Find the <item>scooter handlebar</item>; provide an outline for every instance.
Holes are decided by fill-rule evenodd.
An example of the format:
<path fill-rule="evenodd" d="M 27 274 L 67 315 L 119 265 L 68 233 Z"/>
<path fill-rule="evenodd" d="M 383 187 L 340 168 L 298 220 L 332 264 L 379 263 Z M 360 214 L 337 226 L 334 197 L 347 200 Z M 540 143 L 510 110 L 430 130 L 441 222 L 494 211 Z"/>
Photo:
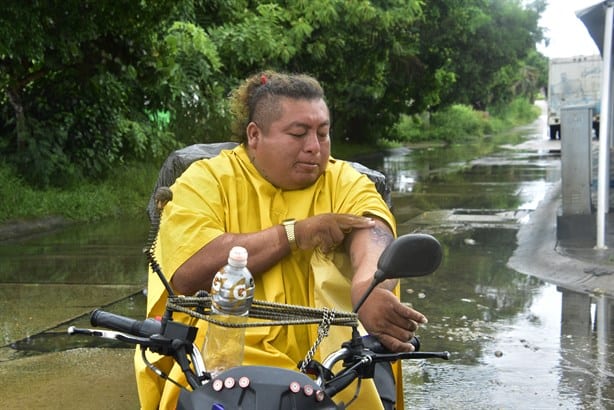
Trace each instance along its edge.
<path fill-rule="evenodd" d="M 125 333 L 131 335 L 147 338 L 155 334 L 160 334 L 162 331 L 162 325 L 161 321 L 151 318 L 141 321 L 108 312 L 96 308 L 90 315 L 90 323 L 96 327 L 103 327 Z"/>

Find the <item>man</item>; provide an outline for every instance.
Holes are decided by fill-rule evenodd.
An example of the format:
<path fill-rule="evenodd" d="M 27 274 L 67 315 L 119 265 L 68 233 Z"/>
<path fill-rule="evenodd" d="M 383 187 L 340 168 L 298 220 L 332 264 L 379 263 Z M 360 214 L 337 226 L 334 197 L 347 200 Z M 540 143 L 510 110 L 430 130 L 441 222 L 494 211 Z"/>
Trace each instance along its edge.
<path fill-rule="evenodd" d="M 369 286 L 380 255 L 396 234 L 394 217 L 370 180 L 356 171 L 348 163 L 330 158 L 330 116 L 322 89 L 316 80 L 309 76 L 264 72 L 250 78 L 232 94 L 231 101 L 235 122 L 234 129 L 242 144 L 211 159 L 198 161 L 187 169 L 172 187 L 173 199 L 164 210 L 156 252 L 159 262 L 177 293 L 190 295 L 201 289 L 209 290 L 214 275 L 226 262 L 230 248 L 237 245 L 247 248 L 249 255 L 248 266 L 256 281 L 255 299 L 306 306 L 325 307 L 349 311 Z M 386 281 L 376 288 L 359 311 L 359 319 L 365 331 L 375 336 L 391 351 L 412 351 L 409 341 L 420 323 L 426 323 L 426 318 L 420 313 L 402 304 L 395 293 L 396 281 Z M 247 328 L 244 364 L 270 365 L 294 369 L 315 341 L 315 326 L 279 326 Z M 137 368 L 141 403 L 144 408 L 155 407 L 160 393 L 162 409 L 176 405 L 178 391 L 169 383 L 156 385 Z M 148 293 L 148 316 L 162 314 L 167 297 L 156 277 L 150 277 Z M 349 329 L 333 327 L 329 335 L 320 346 L 315 358 L 320 360 L 351 337 Z M 375 409 L 382 406 L 372 381 L 363 381 L 359 398 L 353 408 Z M 388 395 L 386 400 L 391 409 L 396 398 Z M 201 342 L 206 324 L 199 322 Z M 402 408 L 402 401 L 397 400 L 397 408 Z M 355 393 L 351 390 L 345 402 Z"/>

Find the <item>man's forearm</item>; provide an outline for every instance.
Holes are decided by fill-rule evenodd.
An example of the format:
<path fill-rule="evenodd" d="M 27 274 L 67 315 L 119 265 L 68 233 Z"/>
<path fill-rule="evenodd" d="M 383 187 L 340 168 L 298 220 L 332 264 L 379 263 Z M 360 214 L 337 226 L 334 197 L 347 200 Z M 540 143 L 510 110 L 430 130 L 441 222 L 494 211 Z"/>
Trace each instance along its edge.
<path fill-rule="evenodd" d="M 360 230 L 356 230 L 351 234 L 349 246 L 351 260 L 354 273 L 352 281 L 352 303 L 356 304 L 362 295 L 368 288 L 377 269 L 377 263 L 380 256 L 386 248 L 394 239 L 391 229 L 386 223 L 376 218 L 376 224 L 373 228 Z M 387 288 L 392 285 L 391 289 L 394 288 L 394 281 L 385 281 L 383 285 Z"/>
<path fill-rule="evenodd" d="M 178 268 L 170 282 L 179 294 L 192 294 L 201 289 L 209 290 L 214 276 L 220 268 L 226 265 L 230 249 L 234 246 L 244 246 L 248 251 L 248 267 L 254 276 L 264 272 L 277 263 L 284 257 L 290 253 L 290 247 L 284 230 L 281 225 L 276 225 L 270 228 L 255 233 L 241 234 L 224 233 L 204 246 Z"/>

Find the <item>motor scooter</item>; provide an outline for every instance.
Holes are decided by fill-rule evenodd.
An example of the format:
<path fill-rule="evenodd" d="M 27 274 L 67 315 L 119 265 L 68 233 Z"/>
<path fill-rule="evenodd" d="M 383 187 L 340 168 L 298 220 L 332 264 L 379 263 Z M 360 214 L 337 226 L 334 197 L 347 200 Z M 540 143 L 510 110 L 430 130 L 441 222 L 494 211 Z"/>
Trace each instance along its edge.
<path fill-rule="evenodd" d="M 377 363 L 401 360 L 436 358 L 449 360 L 449 352 L 421 352 L 419 339 L 413 338 L 415 351 L 395 353 L 387 351 L 373 335 L 361 336 L 358 330 L 357 312 L 374 288 L 385 280 L 424 276 L 433 273 L 440 264 L 443 255 L 440 243 L 431 235 L 414 233 L 398 237 L 386 248 L 380 257 L 371 284 L 350 313 L 254 300 L 249 312 L 250 326 L 278 326 L 318 324 L 321 337 L 298 365 L 299 371 L 267 366 L 240 366 L 229 369 L 214 377 L 208 372 L 198 347 L 194 343 L 198 328 L 172 320 L 175 312 L 187 313 L 197 318 L 223 325 L 210 317 L 211 300 L 208 294 L 202 291 L 193 296 L 175 295 L 153 256 L 153 249 L 159 221 L 156 220 L 149 239 L 150 245 L 145 251 L 151 267 L 165 286 L 169 295 L 164 316 L 159 319 L 137 320 L 97 309 L 90 314 L 90 321 L 93 326 L 112 330 L 78 328 L 71 326 L 67 333 L 95 336 L 140 346 L 144 362 L 159 376 L 173 382 L 168 376 L 147 361 L 145 350 L 172 357 L 179 365 L 186 378 L 189 388 L 182 386 L 177 409 L 193 410 L 200 409 L 293 409 L 297 410 L 318 409 L 346 409 L 350 403 L 336 402 L 334 397 L 356 380 L 373 378 Z M 352 326 L 352 337 L 319 363 L 311 355 L 331 325 Z"/>

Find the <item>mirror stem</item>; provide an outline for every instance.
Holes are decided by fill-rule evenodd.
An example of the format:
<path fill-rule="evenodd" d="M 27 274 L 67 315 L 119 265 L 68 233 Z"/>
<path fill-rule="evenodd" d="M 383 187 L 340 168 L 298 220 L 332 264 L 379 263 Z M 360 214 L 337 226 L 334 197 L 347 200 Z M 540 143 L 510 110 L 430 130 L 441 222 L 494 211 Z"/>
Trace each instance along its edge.
<path fill-rule="evenodd" d="M 382 282 L 382 272 L 378 269 L 374 275 L 374 277 L 367 291 L 363 294 L 361 298 L 354 308 L 353 311 L 354 313 L 358 313 L 358 311 L 365 301 L 370 294 L 377 285 Z"/>

